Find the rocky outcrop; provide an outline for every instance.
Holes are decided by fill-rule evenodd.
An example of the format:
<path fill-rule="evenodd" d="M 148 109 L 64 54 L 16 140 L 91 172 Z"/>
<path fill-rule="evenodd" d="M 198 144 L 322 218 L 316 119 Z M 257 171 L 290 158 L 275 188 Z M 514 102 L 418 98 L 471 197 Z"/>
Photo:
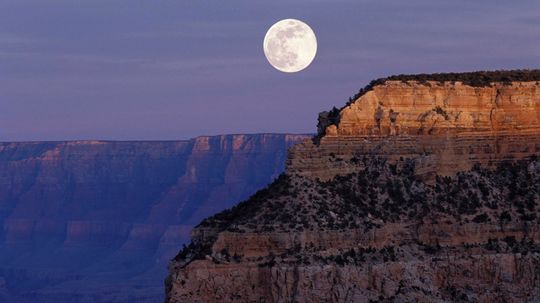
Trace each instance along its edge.
<path fill-rule="evenodd" d="M 287 148 L 309 137 L 301 135 L 262 134 L 258 135 L 231 135 L 203 137 L 182 141 L 128 142 L 92 141 L 0 143 L 0 289 L 12 294 L 10 301 L 22 301 L 57 302 L 90 301 L 95 302 L 148 301 L 155 302 L 163 299 L 162 285 L 166 264 L 189 238 L 191 227 L 205 217 L 233 205 L 236 201 L 244 199 L 279 175 L 284 169 Z"/>
<path fill-rule="evenodd" d="M 294 147 L 289 154 L 286 173 L 269 186 L 233 208 L 204 220 L 192 233 L 192 243 L 180 252 L 170 265 L 166 288 L 168 302 L 524 302 L 540 300 L 540 161 L 540 110 L 539 71 L 394 77 L 376 81 L 340 110 L 322 114 L 319 118 L 319 136 Z"/>
<path fill-rule="evenodd" d="M 492 165 L 502 160 L 517 159 L 540 153 L 540 84 L 536 81 L 527 82 L 495 83 L 489 86 L 474 87 L 460 82 L 414 81 L 405 82 L 394 80 L 376 86 L 340 111 L 335 123 L 325 127 L 324 134 L 319 143 L 307 142 L 296 147 L 289 156 L 288 172 L 330 180 L 334 175 L 350 173 L 355 165 L 347 165 L 347 161 L 354 157 L 373 154 L 383 155 L 396 160 L 405 157 L 414 157 L 423 162 L 419 173 L 432 175 L 452 175 L 459 171 L 470 169 L 475 164 Z"/>

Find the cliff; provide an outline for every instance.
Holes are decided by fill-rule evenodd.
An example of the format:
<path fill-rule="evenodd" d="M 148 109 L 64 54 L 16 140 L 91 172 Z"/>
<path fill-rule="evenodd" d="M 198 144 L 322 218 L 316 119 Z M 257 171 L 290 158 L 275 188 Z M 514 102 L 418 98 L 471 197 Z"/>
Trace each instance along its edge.
<path fill-rule="evenodd" d="M 289 153 L 286 173 L 268 187 L 231 209 L 204 220 L 192 233 L 192 243 L 178 254 L 170 265 L 166 288 L 168 302 L 459 302 L 526 302 L 540 299 L 540 161 L 536 158 L 540 151 L 540 73 L 536 71 L 398 76 L 376 81 L 362 91 L 343 108 L 322 114 L 319 119 L 319 137 L 295 146 Z"/>
<path fill-rule="evenodd" d="M 93 141 L 0 143 L 0 284 L 10 296 L 9 301 L 71 302 L 88 300 L 94 302 L 150 301 L 155 302 L 163 299 L 162 285 L 166 264 L 189 238 L 191 227 L 205 217 L 231 206 L 238 200 L 244 199 L 271 181 L 283 171 L 288 147 L 309 137 L 301 135 L 262 134 L 258 135 L 229 135 L 198 138 L 182 141 L 127 142 Z"/>
<path fill-rule="evenodd" d="M 374 154 L 381 155 L 394 160 L 405 157 L 417 159 L 421 164 L 419 173 L 427 175 L 452 175 L 459 171 L 470 169 L 474 164 L 493 165 L 502 160 L 522 158 L 540 151 L 540 86 L 538 82 L 493 83 L 488 86 L 475 87 L 458 82 L 416 81 L 387 80 L 383 85 L 377 85 L 340 111 L 335 123 L 323 127 L 322 137 L 318 143 L 306 143 L 292 151 L 289 160 L 289 172 L 330 180 L 334 175 L 353 172 L 357 165 L 347 165 L 351 158 Z M 332 159 L 332 155 L 343 160 L 338 163 Z"/>

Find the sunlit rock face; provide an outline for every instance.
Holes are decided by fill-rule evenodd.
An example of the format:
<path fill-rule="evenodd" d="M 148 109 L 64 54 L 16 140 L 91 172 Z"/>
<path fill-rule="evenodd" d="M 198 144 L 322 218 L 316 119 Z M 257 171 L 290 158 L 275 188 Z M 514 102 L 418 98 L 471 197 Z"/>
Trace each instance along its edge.
<path fill-rule="evenodd" d="M 419 163 L 418 173 L 432 177 L 436 174 L 451 175 L 459 171 L 470 169 L 474 163 L 493 165 L 502 160 L 522 158 L 540 152 L 540 84 L 535 81 L 528 82 L 494 83 L 490 86 L 475 87 L 457 82 L 386 81 L 383 85 L 376 86 L 340 111 L 338 123 L 327 126 L 319 144 L 310 142 L 297 146 L 290 154 L 288 168 L 290 172 L 328 180 L 336 175 L 351 172 L 358 167 L 349 163 L 350 159 L 375 154 L 394 160 L 413 156 Z"/>
<path fill-rule="evenodd" d="M 502 81 L 479 85 L 464 84 L 457 81 L 435 81 L 390 80 L 378 82 L 337 112 L 323 114 L 319 138 L 296 145 L 289 153 L 286 173 L 270 185 L 234 208 L 203 220 L 192 234 L 192 243 L 178 254 L 170 265 L 166 288 L 168 302 L 532 302 L 540 300 L 540 161 L 540 95 L 537 81 Z"/>
<path fill-rule="evenodd" d="M 383 85 L 378 85 L 342 110 L 338 126 L 327 128 L 327 136 L 381 136 L 418 135 L 460 135 L 490 132 L 497 134 L 504 131 L 523 132 L 530 130 L 537 131 L 540 127 L 540 84 L 535 82 L 494 83 L 487 87 L 475 87 L 457 82 L 441 82 L 429 81 L 421 83 L 416 81 L 388 81 Z"/>
<path fill-rule="evenodd" d="M 191 227 L 203 218 L 230 206 L 247 197 L 283 172 L 287 148 L 309 136 L 260 134 L 201 137 L 186 141 L 126 142 L 90 141 L 55 142 L 0 143 L 0 301 L 69 302 L 83 301 L 100 302 L 144 301 L 158 302 L 163 300 L 163 280 L 165 276 L 166 264 L 189 238 Z"/>

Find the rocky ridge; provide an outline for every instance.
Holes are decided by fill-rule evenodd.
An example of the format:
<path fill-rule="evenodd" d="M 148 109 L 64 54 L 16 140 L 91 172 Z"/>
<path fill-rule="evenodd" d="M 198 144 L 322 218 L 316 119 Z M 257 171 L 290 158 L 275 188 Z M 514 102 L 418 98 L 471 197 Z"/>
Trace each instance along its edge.
<path fill-rule="evenodd" d="M 171 262 L 166 287 L 168 302 L 472 302 L 526 302 L 540 299 L 540 160 L 540 95 L 538 70 L 490 73 L 404 76 L 377 81 L 359 94 L 342 109 L 322 114 L 319 120 L 319 137 L 298 145 L 289 152 L 287 171 L 268 187 L 231 209 L 206 219 L 193 231 L 191 243 Z"/>

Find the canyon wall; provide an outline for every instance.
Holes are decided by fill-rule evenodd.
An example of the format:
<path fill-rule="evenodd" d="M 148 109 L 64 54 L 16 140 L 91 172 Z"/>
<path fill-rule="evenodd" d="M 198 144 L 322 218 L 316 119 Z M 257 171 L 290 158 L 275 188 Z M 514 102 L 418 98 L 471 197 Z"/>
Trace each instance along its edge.
<path fill-rule="evenodd" d="M 295 145 L 288 155 L 286 174 L 249 199 L 233 208 L 203 220 L 193 232 L 191 244 L 180 252 L 170 264 L 166 290 L 168 302 L 525 302 L 540 300 L 540 115 L 540 73 L 534 70 L 530 81 L 507 81 L 517 72 L 502 72 L 504 81 L 486 81 L 485 77 L 500 77 L 501 72 L 472 74 L 484 78 L 480 81 L 439 81 L 440 76 L 414 77 L 384 79 L 371 85 L 340 110 L 321 114 L 318 138 Z M 456 77 L 469 78 L 469 74 Z"/>
<path fill-rule="evenodd" d="M 183 141 L 126 142 L 94 141 L 0 143 L 0 272 L 0 301 L 25 302 L 47 302 L 100 301 L 107 302 L 138 301 L 159 302 L 163 300 L 163 283 L 166 265 L 182 245 L 188 241 L 191 228 L 203 218 L 226 208 L 247 197 L 283 172 L 287 148 L 309 137 L 301 135 L 262 134 L 258 135 L 229 135 L 197 138 Z"/>
<path fill-rule="evenodd" d="M 502 160 L 518 159 L 540 152 L 540 85 L 537 81 L 505 83 L 494 83 L 490 86 L 475 87 L 458 82 L 416 81 L 394 81 L 376 86 L 340 111 L 338 123 L 326 126 L 319 143 L 307 142 L 298 146 L 291 151 L 288 162 L 288 172 L 327 180 L 338 174 L 354 172 L 353 166 L 346 164 L 350 159 L 377 154 L 394 160 L 413 157 L 423 166 L 417 172 L 427 175 L 452 175 L 459 171 L 470 169 L 474 163 L 493 165 Z"/>

